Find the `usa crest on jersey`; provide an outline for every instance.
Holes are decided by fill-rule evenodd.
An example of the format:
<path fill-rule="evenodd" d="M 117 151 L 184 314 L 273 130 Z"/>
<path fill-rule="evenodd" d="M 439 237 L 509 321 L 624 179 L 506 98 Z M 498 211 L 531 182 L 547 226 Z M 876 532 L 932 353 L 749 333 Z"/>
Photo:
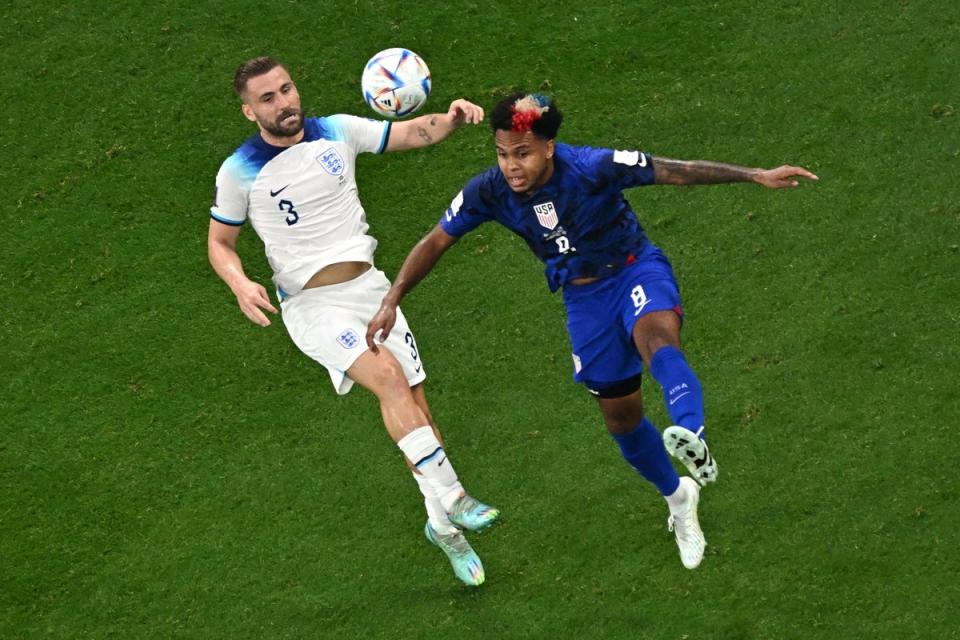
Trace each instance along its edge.
<path fill-rule="evenodd" d="M 320 152 L 315 158 L 325 170 L 332 175 L 337 176 L 343 173 L 345 165 L 344 161 L 335 148 L 329 148 Z"/>
<path fill-rule="evenodd" d="M 552 201 L 550 201 L 545 203 L 534 205 L 534 211 L 540 224 L 549 229 L 554 229 L 558 223 L 558 216 L 554 205 Z"/>

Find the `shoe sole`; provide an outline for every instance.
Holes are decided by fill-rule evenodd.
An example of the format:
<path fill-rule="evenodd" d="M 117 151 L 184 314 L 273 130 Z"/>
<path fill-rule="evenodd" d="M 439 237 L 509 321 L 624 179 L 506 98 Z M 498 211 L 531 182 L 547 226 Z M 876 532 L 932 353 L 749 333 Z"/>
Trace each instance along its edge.
<path fill-rule="evenodd" d="M 718 474 L 716 462 L 712 457 L 706 444 L 691 432 L 683 427 L 671 426 L 664 431 L 663 436 L 664 445 L 670 455 L 682 462 L 693 478 L 702 486 L 715 481 Z"/>

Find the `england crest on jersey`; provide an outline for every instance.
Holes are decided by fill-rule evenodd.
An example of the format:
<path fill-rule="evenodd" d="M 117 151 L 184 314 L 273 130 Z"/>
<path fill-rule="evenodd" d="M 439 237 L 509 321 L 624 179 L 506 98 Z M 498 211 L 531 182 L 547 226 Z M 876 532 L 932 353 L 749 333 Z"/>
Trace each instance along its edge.
<path fill-rule="evenodd" d="M 347 349 L 351 349 L 359 345 L 360 339 L 356 332 L 351 329 L 347 329 L 337 337 L 337 342 L 340 343 L 343 348 Z"/>
<path fill-rule="evenodd" d="M 320 152 L 316 157 L 316 159 L 326 171 L 332 175 L 337 176 L 341 175 L 344 170 L 345 164 L 342 158 L 335 148 L 329 148 Z"/>
<path fill-rule="evenodd" d="M 540 224 L 549 229 L 554 229 L 558 223 L 558 216 L 554 205 L 552 201 L 550 201 L 545 203 L 534 205 L 534 211 Z"/>

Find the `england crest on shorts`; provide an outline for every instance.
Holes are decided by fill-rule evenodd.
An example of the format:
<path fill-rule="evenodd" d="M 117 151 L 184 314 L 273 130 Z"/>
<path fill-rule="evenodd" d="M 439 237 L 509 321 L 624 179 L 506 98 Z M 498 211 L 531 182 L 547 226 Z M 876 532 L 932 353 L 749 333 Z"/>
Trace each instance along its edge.
<path fill-rule="evenodd" d="M 554 229 L 558 223 L 558 216 L 554 205 L 552 201 L 540 204 L 534 206 L 534 211 L 540 224 L 549 229 Z"/>
<path fill-rule="evenodd" d="M 360 339 L 357 333 L 351 329 L 347 329 L 337 337 L 337 342 L 346 349 L 351 349 L 356 347 L 360 343 Z"/>
<path fill-rule="evenodd" d="M 335 148 L 328 148 L 317 154 L 316 159 L 326 171 L 332 175 L 337 176 L 343 173 L 345 165 L 344 161 Z"/>

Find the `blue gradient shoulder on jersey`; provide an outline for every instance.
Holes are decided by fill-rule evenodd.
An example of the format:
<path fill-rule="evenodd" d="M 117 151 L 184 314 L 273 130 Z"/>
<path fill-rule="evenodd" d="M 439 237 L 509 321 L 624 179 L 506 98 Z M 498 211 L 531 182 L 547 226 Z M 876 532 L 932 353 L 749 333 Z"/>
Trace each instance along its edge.
<path fill-rule="evenodd" d="M 343 141 L 347 138 L 345 122 L 346 118 L 353 118 L 358 116 L 348 116 L 343 113 L 319 118 L 308 118 L 305 122 L 304 128 L 305 132 L 304 141 L 307 142 L 322 139 L 334 141 Z M 391 125 L 390 121 L 384 121 L 380 145 L 374 153 L 383 153 L 388 142 Z M 381 121 L 370 120 L 376 122 Z"/>
<path fill-rule="evenodd" d="M 238 221 L 225 218 L 217 215 L 215 211 L 212 208 L 210 212 L 210 217 L 215 220 L 221 223 L 231 226 L 243 226 L 246 221 Z"/>
<path fill-rule="evenodd" d="M 341 129 L 335 126 L 334 117 L 325 117 L 315 118 L 306 118 L 304 124 L 304 142 L 309 142 L 322 139 L 342 141 L 344 137 Z"/>
<path fill-rule="evenodd" d="M 285 148 L 271 145 L 263 140 L 258 132 L 246 140 L 224 163 L 224 169 L 230 173 L 237 183 L 245 188 L 249 188 L 263 167 L 278 154 L 285 150 Z"/>

